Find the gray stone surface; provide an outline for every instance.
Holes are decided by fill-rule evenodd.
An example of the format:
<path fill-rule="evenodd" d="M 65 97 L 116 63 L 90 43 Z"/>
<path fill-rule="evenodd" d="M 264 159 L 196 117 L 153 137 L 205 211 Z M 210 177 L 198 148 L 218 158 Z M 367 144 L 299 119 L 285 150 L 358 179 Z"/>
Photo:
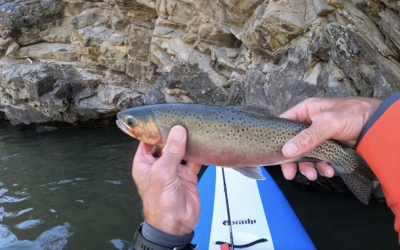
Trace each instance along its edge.
<path fill-rule="evenodd" d="M 224 105 L 248 104 L 253 105 L 266 104 L 273 105 L 279 113 L 310 97 L 366 96 L 383 99 L 400 90 L 400 23 L 399 8 L 396 1 L 366 0 L 231 0 L 200 1 L 184 0 L 115 0 L 18 0 L 14 1 L 0 0 L 0 121 L 4 116 L 14 124 L 51 124 L 67 123 L 75 125 L 88 124 L 108 124 L 118 111 L 131 107 L 157 103 L 176 102 Z"/>
<path fill-rule="evenodd" d="M 325 0 L 313 0 L 314 5 L 316 13 L 320 16 L 325 16 L 335 11 L 336 9 L 332 6 L 328 4 Z"/>

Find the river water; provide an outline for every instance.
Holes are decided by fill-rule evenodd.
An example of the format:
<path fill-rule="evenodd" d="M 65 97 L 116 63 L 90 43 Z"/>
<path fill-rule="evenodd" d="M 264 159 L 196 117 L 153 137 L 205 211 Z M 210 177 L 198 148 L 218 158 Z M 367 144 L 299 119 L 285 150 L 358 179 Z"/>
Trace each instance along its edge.
<path fill-rule="evenodd" d="M 126 135 L 116 128 L 88 129 L 65 129 L 39 135 L 32 130 L 21 131 L 5 122 L 0 127 L 0 249 L 56 250 L 60 249 L 87 250 L 127 249 L 132 243 L 134 233 L 138 225 L 142 221 L 141 202 L 131 177 L 131 164 L 138 142 Z M 397 236 L 393 228 L 394 216 L 384 203 L 373 202 L 366 207 L 350 195 L 325 192 L 299 188 L 291 182 L 284 180 L 278 167 L 269 167 L 268 170 L 284 193 L 318 249 L 398 249 Z"/>

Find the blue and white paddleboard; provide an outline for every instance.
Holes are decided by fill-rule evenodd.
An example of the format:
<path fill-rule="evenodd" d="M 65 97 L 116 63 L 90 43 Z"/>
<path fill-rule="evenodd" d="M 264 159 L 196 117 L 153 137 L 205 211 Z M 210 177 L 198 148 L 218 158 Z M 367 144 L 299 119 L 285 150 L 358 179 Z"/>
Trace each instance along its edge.
<path fill-rule="evenodd" d="M 293 249 L 294 250 L 311 250 L 316 249 L 308 235 L 294 212 L 279 188 L 266 170 L 261 168 L 266 180 L 259 181 L 251 179 L 230 168 L 224 168 L 226 184 L 232 228 L 234 245 L 244 245 L 262 239 L 268 240 L 242 249 L 279 250 Z M 220 245 L 214 244 L 217 242 L 225 242 L 230 243 L 230 235 L 222 173 L 222 167 L 209 166 L 198 183 L 198 187 L 200 195 L 201 209 L 200 218 L 198 223 L 194 230 L 195 234 L 192 244 L 198 244 L 198 249 L 220 250 Z"/>

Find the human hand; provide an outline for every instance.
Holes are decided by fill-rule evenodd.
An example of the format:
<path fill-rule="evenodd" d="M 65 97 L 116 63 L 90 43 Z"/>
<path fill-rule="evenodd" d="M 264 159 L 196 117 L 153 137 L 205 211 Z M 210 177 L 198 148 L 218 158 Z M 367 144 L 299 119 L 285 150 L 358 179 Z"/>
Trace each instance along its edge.
<path fill-rule="evenodd" d="M 197 175 L 202 165 L 187 161 L 186 165 L 180 164 L 184 156 L 187 136 L 186 131 L 182 126 L 175 126 L 171 130 L 161 156 L 158 160 L 151 154 L 153 146 L 141 142 L 136 153 L 133 164 L 132 175 L 143 202 L 143 209 L 145 221 L 153 227 L 166 233 L 179 236 L 182 235 L 190 234 L 198 221 L 200 212 L 200 207 L 199 194 L 196 186 L 198 181 Z"/>
<path fill-rule="evenodd" d="M 282 149 L 283 155 L 287 157 L 294 157 L 302 155 L 314 149 L 321 143 L 329 139 L 334 139 L 339 141 L 349 147 L 353 147 L 361 132 L 367 122 L 378 108 L 382 101 L 377 99 L 358 97 L 349 97 L 347 98 L 309 98 L 280 115 L 281 118 L 296 120 L 302 122 L 311 124 L 311 126 L 301 132 L 293 138 L 286 142 Z M 315 180 L 317 177 L 317 173 L 313 163 L 310 162 L 298 163 L 301 172 L 310 180 Z M 286 163 L 281 165 L 284 176 L 288 181 L 295 177 L 297 170 L 297 163 Z M 322 176 L 334 177 L 334 169 L 326 162 L 316 163 L 318 171 Z"/>

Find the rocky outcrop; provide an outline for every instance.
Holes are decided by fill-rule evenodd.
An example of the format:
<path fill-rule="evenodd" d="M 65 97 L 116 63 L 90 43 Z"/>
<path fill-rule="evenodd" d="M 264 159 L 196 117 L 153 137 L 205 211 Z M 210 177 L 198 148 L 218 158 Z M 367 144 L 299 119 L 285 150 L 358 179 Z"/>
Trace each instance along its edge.
<path fill-rule="evenodd" d="M 3 114 L 14 124 L 58 124 L 62 122 L 76 125 L 89 124 L 108 125 L 119 110 L 142 105 L 170 102 L 198 103 L 218 105 L 233 105 L 243 103 L 254 105 L 265 104 L 273 105 L 279 114 L 308 97 L 364 96 L 383 99 L 400 90 L 400 21 L 398 1 L 372 0 L 199 0 L 19 0 L 15 1 L 1 0 L 0 6 L 0 122 Z"/>

